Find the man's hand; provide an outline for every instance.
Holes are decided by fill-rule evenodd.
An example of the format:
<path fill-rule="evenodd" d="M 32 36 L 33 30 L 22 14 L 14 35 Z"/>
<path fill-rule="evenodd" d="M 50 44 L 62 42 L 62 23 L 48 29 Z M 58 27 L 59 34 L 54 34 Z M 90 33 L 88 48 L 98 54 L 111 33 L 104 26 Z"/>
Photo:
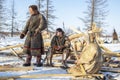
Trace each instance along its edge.
<path fill-rule="evenodd" d="M 58 46 L 57 50 L 62 50 L 64 47 L 65 46 Z"/>
<path fill-rule="evenodd" d="M 35 31 L 34 36 L 36 36 L 39 32 L 40 31 L 38 27 Z"/>
<path fill-rule="evenodd" d="M 62 48 L 59 46 L 58 45 L 57 50 L 60 50 Z"/>
<path fill-rule="evenodd" d="M 20 35 L 20 39 L 23 39 L 25 36 L 22 32 Z"/>

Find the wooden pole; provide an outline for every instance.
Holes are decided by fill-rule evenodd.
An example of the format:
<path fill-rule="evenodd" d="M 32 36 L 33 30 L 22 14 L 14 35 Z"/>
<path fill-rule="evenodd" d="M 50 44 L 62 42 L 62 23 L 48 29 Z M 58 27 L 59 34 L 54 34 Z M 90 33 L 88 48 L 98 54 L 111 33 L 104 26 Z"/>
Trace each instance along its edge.
<path fill-rule="evenodd" d="M 16 56 L 21 60 L 25 62 L 25 61 L 22 57 L 18 55 L 14 49 L 10 48 L 10 49 L 15 56 Z"/>
<path fill-rule="evenodd" d="M 91 21 L 90 30 L 92 30 L 92 28 L 94 20 L 94 11 L 95 7 L 94 9 L 95 4 L 95 0 L 92 0 L 92 8 L 91 17 Z"/>
<path fill-rule="evenodd" d="M 33 70 L 33 67 L 10 67 L 4 66 L 0 66 L 0 72 L 11 71 L 28 71 Z M 0 80 L 1 80 L 1 79 L 0 78 Z"/>
<path fill-rule="evenodd" d="M 17 44 L 19 45 L 12 46 L 8 46 L 1 48 L 0 47 L 0 51 L 7 50 L 11 48 L 22 47 L 24 45 L 22 44 Z"/>
<path fill-rule="evenodd" d="M 77 49 L 76 43 L 74 41 L 74 53 L 77 60 L 78 62 L 79 59 L 78 58 L 76 49 Z M 84 74 L 85 76 L 86 72 L 82 64 L 79 64 L 80 68 L 82 72 L 82 74 Z"/>
<path fill-rule="evenodd" d="M 97 77 L 98 76 L 102 78 L 105 76 L 102 74 L 87 74 L 83 75 L 79 74 L 32 74 L 30 75 L 26 75 L 18 76 L 4 77 L 0 77 L 0 80 L 7 79 L 7 80 L 11 78 L 15 79 L 26 78 L 35 78 L 33 79 L 37 78 L 40 79 L 38 78 L 45 77 L 64 77 L 68 76 L 75 77 L 86 77 L 90 76 Z"/>

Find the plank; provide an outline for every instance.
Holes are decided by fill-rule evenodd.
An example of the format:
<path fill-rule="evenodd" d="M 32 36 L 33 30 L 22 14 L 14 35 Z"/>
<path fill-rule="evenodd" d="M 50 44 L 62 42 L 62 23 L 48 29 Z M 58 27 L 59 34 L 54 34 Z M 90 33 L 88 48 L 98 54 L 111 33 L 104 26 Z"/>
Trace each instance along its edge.
<path fill-rule="evenodd" d="M 78 54 L 76 50 L 76 45 L 74 41 L 74 46 L 75 46 L 74 50 L 75 56 L 78 62 L 79 58 L 78 60 L 78 55 L 76 54 Z M 80 68 L 81 68 L 81 72 L 84 74 L 86 74 L 86 72 L 82 64 L 79 64 Z"/>
<path fill-rule="evenodd" d="M 6 50 L 11 48 L 22 47 L 23 45 L 24 44 L 19 44 L 17 45 L 12 46 L 8 46 L 1 48 L 0 47 L 0 51 Z"/>
<path fill-rule="evenodd" d="M 103 56 L 104 55 L 107 55 L 113 57 L 120 57 L 120 53 L 116 52 L 104 52 Z"/>
<path fill-rule="evenodd" d="M 17 50 L 14 49 L 17 54 L 19 55 L 23 55 L 24 53 L 23 54 L 23 49 Z"/>
<path fill-rule="evenodd" d="M 75 64 L 75 60 L 67 60 L 66 63 L 73 64 Z M 55 62 L 59 62 L 57 63 L 62 62 L 62 59 L 56 59 L 58 60 L 54 59 L 51 61 Z"/>
<path fill-rule="evenodd" d="M 16 56 L 21 60 L 25 62 L 25 61 L 22 57 L 18 55 L 16 51 L 12 48 L 10 48 L 10 49 L 15 56 Z"/>
<path fill-rule="evenodd" d="M 35 78 L 39 77 L 37 78 L 41 77 L 45 77 L 52 76 L 52 77 L 59 76 L 73 76 L 78 77 L 82 76 L 80 77 L 87 76 L 103 76 L 103 74 L 88 74 L 84 75 L 76 74 L 37 74 L 39 75 L 35 74 L 33 75 L 27 75 L 19 76 L 19 78 L 30 78 L 37 77 Z"/>
<path fill-rule="evenodd" d="M 107 72 L 111 72 L 120 73 L 120 68 L 112 68 L 108 67 L 104 67 L 100 69 L 102 70 L 101 71 Z"/>
<path fill-rule="evenodd" d="M 67 76 L 68 77 L 72 76 L 70 77 L 86 77 L 90 76 L 94 77 L 98 76 L 102 78 L 105 76 L 102 74 L 88 74 L 84 75 L 80 74 L 32 74 L 30 75 L 25 75 L 19 76 L 5 77 L 1 77 L 0 79 L 7 79 L 11 78 L 15 79 L 22 78 L 35 78 L 48 77 L 66 77 Z"/>
<path fill-rule="evenodd" d="M 0 78 L 0 80 L 16 80 L 13 78 Z"/>
<path fill-rule="evenodd" d="M 112 67 L 116 68 L 119 67 L 119 63 L 117 64 L 111 64 L 110 62 L 109 66 Z"/>
<path fill-rule="evenodd" d="M 33 67 L 12 67 L 4 66 L 0 66 L 0 70 L 1 72 L 10 71 L 26 71 L 33 70 Z"/>
<path fill-rule="evenodd" d="M 102 44 L 99 44 L 100 47 L 105 51 L 103 55 L 113 56 L 116 57 L 120 57 L 120 53 L 118 52 L 114 52 L 107 48 Z"/>
<path fill-rule="evenodd" d="M 102 50 L 103 49 L 105 52 L 113 52 L 111 50 L 107 48 L 102 44 L 98 44 Z"/>

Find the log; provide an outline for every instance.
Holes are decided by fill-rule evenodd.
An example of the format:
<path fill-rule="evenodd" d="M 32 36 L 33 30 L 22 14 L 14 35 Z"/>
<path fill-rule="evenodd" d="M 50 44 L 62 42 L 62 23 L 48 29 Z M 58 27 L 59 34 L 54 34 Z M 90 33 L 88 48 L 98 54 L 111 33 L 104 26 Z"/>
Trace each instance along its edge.
<path fill-rule="evenodd" d="M 74 46 L 75 46 L 74 50 L 75 56 L 78 62 L 79 59 L 77 55 L 78 54 L 76 50 L 77 47 L 75 42 L 74 41 Z M 82 74 L 85 74 L 83 75 L 87 74 L 83 65 L 81 64 L 79 64 L 79 65 L 81 69 Z"/>
<path fill-rule="evenodd" d="M 14 55 L 18 57 L 20 60 L 25 61 L 22 57 L 18 55 L 16 51 L 14 49 L 10 48 L 10 49 Z"/>
<path fill-rule="evenodd" d="M 67 60 L 66 63 L 73 64 L 75 64 L 75 60 Z M 57 60 L 53 59 L 54 62 L 59 62 L 57 63 L 62 62 L 62 59 Z"/>
<path fill-rule="evenodd" d="M 114 52 L 110 50 L 101 44 L 98 45 L 104 50 L 104 54 L 102 55 L 107 55 L 116 57 L 120 57 L 120 53 L 116 52 Z"/>
<path fill-rule="evenodd" d="M 0 66 L 0 72 L 11 71 L 26 71 L 33 70 L 33 67 L 12 67 L 4 66 Z"/>
<path fill-rule="evenodd" d="M 105 51 L 108 52 L 113 52 L 107 48 L 103 45 L 102 44 L 98 44 L 100 47 L 101 48 Z"/>
<path fill-rule="evenodd" d="M 6 50 L 10 49 L 14 55 L 18 57 L 20 60 L 25 61 L 22 57 L 21 58 L 13 48 L 20 47 L 24 46 L 22 45 L 24 44 L 17 44 L 19 45 L 12 46 L 8 46 L 1 48 L 0 47 L 0 51 Z"/>
<path fill-rule="evenodd" d="M 119 67 L 119 63 L 117 64 L 111 64 L 110 62 L 109 66 L 115 68 Z"/>
<path fill-rule="evenodd" d="M 104 55 L 105 55 L 113 57 L 120 57 L 120 53 L 114 52 L 104 52 L 103 56 Z"/>
<path fill-rule="evenodd" d="M 73 76 L 78 77 L 91 76 L 103 76 L 103 74 L 88 74 L 84 75 L 76 74 L 37 74 L 39 75 L 33 74 L 35 75 L 27 75 L 19 76 L 19 78 L 31 78 L 35 77 L 33 78 L 37 77 L 35 78 L 39 77 L 37 78 L 41 77 L 45 77 L 52 76 L 52 77 L 57 76 Z"/>
<path fill-rule="evenodd" d="M 0 51 L 7 50 L 11 48 L 22 47 L 24 45 L 22 44 L 17 44 L 19 45 L 12 46 L 8 46 L 1 48 L 0 47 Z"/>
<path fill-rule="evenodd" d="M 77 52 L 81 52 L 84 46 L 84 45 L 81 41 L 77 41 L 75 42 L 76 46 L 76 50 Z M 72 45 L 73 49 L 75 48 L 74 43 L 73 41 Z"/>
<path fill-rule="evenodd" d="M 102 29 L 98 27 L 97 27 L 95 23 L 93 23 L 92 28 L 92 30 L 88 33 L 98 33 L 102 31 Z"/>
<path fill-rule="evenodd" d="M 107 72 L 111 72 L 120 73 L 120 68 L 116 68 L 104 67 L 105 68 L 101 68 L 101 71 Z"/>
<path fill-rule="evenodd" d="M 44 47 L 50 47 L 50 42 L 44 42 Z"/>
<path fill-rule="evenodd" d="M 69 35 L 68 37 L 70 41 L 74 39 L 79 38 L 83 36 L 83 34 L 71 34 L 73 35 Z"/>
<path fill-rule="evenodd" d="M 84 33 L 78 30 L 74 27 L 70 27 L 71 30 L 79 34 L 82 34 L 83 36 Z"/>
<path fill-rule="evenodd" d="M 15 50 L 18 55 L 20 55 L 24 54 L 22 49 L 20 50 Z"/>
<path fill-rule="evenodd" d="M 42 31 L 42 36 L 49 34 L 53 34 L 53 32 L 46 31 Z"/>
<path fill-rule="evenodd" d="M 28 78 L 34 78 L 35 80 L 35 78 L 48 77 L 67 77 L 65 76 L 71 77 L 69 76 L 74 77 L 86 77 L 90 76 L 94 77 L 98 76 L 102 78 L 105 76 L 102 74 L 88 74 L 84 75 L 78 74 L 32 74 L 30 75 L 25 75 L 19 76 L 5 77 L 1 77 L 0 79 L 7 79 L 11 78 L 15 79 L 26 78 L 30 79 Z"/>
<path fill-rule="evenodd" d="M 16 80 L 13 78 L 0 78 L 0 80 Z"/>
<path fill-rule="evenodd" d="M 51 35 L 50 37 L 50 34 L 47 34 L 42 36 L 44 40 L 45 39 L 50 39 Z"/>

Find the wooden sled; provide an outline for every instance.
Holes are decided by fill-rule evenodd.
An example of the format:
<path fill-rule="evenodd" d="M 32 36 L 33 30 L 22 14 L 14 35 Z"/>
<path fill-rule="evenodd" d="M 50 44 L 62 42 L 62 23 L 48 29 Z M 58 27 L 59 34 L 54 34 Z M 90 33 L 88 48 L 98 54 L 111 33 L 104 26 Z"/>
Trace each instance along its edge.
<path fill-rule="evenodd" d="M 81 70 L 81 74 L 85 75 L 83 76 L 79 76 L 82 77 L 86 76 L 89 77 L 98 77 L 102 80 L 104 77 L 104 75 L 102 74 L 97 73 L 99 74 L 89 74 L 86 72 L 84 67 L 83 64 L 81 64 L 79 65 Z M 76 45 L 74 41 L 74 56 L 75 54 L 77 61 L 78 59 L 77 53 L 78 55 L 78 53 L 76 49 Z M 97 76 L 92 76 L 95 75 Z M 73 73 L 73 75 L 74 75 L 74 74 Z"/>

